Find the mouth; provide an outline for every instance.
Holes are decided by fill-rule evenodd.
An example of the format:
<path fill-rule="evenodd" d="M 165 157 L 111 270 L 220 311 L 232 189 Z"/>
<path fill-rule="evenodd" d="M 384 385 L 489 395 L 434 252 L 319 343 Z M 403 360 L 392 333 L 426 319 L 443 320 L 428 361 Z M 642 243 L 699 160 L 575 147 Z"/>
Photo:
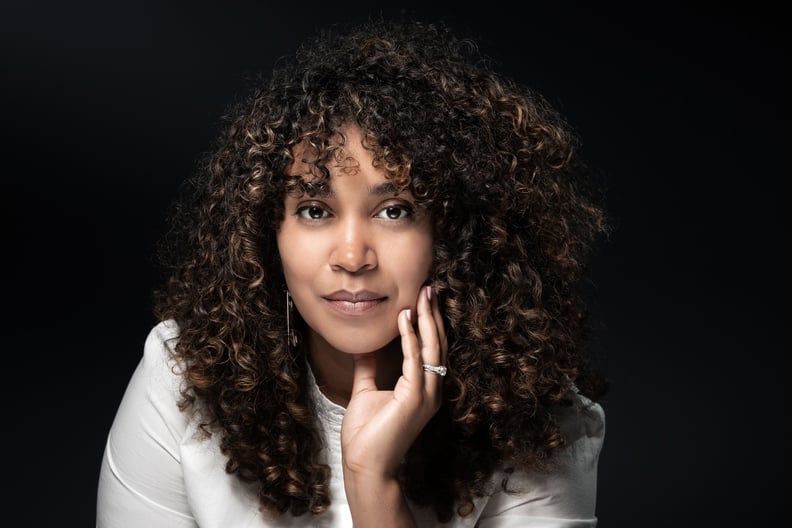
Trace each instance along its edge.
<path fill-rule="evenodd" d="M 387 296 L 376 293 L 363 290 L 364 291 L 353 292 L 342 290 L 333 293 L 323 297 L 329 304 L 335 310 L 346 315 L 360 315 L 374 309 L 387 300 Z"/>

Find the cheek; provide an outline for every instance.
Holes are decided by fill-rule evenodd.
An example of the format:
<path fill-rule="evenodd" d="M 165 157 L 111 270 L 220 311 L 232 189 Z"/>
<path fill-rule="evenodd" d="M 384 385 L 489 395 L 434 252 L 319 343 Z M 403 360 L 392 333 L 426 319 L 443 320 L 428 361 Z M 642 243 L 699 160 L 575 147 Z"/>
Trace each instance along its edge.
<path fill-rule="evenodd" d="M 424 237 L 412 241 L 404 247 L 397 253 L 390 255 L 389 258 L 393 265 L 398 271 L 396 272 L 405 286 L 409 286 L 417 292 L 423 284 L 427 281 L 432 264 L 433 258 L 433 246 L 430 238 Z"/>
<path fill-rule="evenodd" d="M 311 273 L 309 268 L 311 263 L 316 261 L 313 255 L 318 249 L 317 244 L 291 229 L 285 224 L 279 232 L 277 238 L 277 245 L 284 273 L 287 279 L 291 276 L 299 277 Z"/>
<path fill-rule="evenodd" d="M 429 225 L 424 225 L 424 230 L 421 235 L 417 239 L 415 245 L 416 249 L 415 254 L 416 254 L 415 263 L 416 267 L 420 269 L 425 279 L 427 276 L 432 266 L 434 254 L 434 246 L 432 233 Z"/>
<path fill-rule="evenodd" d="M 279 240 L 278 246 L 283 274 L 289 289 L 292 290 L 294 286 L 302 281 L 301 277 L 305 276 L 305 271 L 301 269 L 300 263 L 306 260 L 298 258 L 301 252 L 293 243 L 282 245 Z"/>

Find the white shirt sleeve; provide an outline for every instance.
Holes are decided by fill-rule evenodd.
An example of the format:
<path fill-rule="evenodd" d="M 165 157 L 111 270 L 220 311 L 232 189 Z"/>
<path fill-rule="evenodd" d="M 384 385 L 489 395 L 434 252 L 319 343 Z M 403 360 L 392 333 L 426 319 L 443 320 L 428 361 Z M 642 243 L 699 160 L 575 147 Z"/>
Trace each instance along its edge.
<path fill-rule="evenodd" d="M 594 528 L 598 522 L 595 513 L 596 500 L 597 466 L 605 431 L 605 414 L 600 405 L 580 396 L 581 406 L 562 415 L 560 425 L 569 443 L 559 455 L 559 466 L 557 470 L 547 474 L 537 473 L 515 473 L 509 476 L 509 489 L 516 489 L 516 493 L 508 493 L 500 489 L 489 499 L 477 525 L 481 528 Z"/>
<path fill-rule="evenodd" d="M 176 407 L 179 394 L 179 377 L 172 372 L 173 363 L 169 357 L 169 339 L 176 337 L 178 330 L 173 322 L 164 322 L 153 328 L 146 340 L 143 357 L 132 376 L 109 432 L 100 471 L 97 498 L 96 528 L 194 528 L 198 526 L 191 514 L 186 495 L 179 449 L 189 418 Z"/>

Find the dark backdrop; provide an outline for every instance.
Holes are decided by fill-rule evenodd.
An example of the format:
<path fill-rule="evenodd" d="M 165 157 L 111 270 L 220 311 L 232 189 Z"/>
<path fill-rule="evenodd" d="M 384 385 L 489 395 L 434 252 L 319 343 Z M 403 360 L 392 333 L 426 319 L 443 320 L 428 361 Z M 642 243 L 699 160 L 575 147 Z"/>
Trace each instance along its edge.
<path fill-rule="evenodd" d="M 636 7 L 582 6 L 561 2 L 522 5 L 491 2 L 445 7 L 409 7 L 429 20 L 440 16 L 477 37 L 503 70 L 545 94 L 582 134 L 584 154 L 607 180 L 616 232 L 594 263 L 597 288 L 593 309 L 604 324 L 594 348 L 613 385 L 606 402 L 608 432 L 600 466 L 599 515 L 602 528 L 760 525 L 780 518 L 786 497 L 773 482 L 789 473 L 782 427 L 786 421 L 784 360 L 790 349 L 782 336 L 787 314 L 786 215 L 781 211 L 789 177 L 789 46 L 781 13 L 753 1 L 747 9 L 635 2 Z M 368 13 L 398 10 L 345 3 L 269 5 L 254 1 L 31 1 L 4 2 L 0 10 L 2 73 L 2 201 L 5 233 L 3 388 L 7 507 L 21 514 L 20 526 L 92 526 L 95 486 L 105 436 L 150 326 L 149 295 L 157 277 L 152 246 L 163 230 L 168 205 L 213 138 L 222 109 L 243 89 L 245 75 L 264 69 L 318 27 Z"/>

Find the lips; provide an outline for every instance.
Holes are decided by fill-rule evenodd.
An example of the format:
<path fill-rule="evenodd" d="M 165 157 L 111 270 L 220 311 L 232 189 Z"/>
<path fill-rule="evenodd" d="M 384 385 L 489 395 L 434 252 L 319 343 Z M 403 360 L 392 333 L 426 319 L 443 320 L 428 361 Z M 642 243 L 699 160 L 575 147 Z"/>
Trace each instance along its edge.
<path fill-rule="evenodd" d="M 360 315 L 374 309 L 386 300 L 387 296 L 377 293 L 364 290 L 353 292 L 341 290 L 323 297 L 329 303 L 331 307 L 340 312 L 347 315 Z"/>
<path fill-rule="evenodd" d="M 344 290 L 339 290 L 325 297 L 329 301 L 340 301 L 351 302 L 353 303 L 371 301 L 385 298 L 385 296 L 380 294 L 363 290 L 356 292 L 351 292 Z"/>

